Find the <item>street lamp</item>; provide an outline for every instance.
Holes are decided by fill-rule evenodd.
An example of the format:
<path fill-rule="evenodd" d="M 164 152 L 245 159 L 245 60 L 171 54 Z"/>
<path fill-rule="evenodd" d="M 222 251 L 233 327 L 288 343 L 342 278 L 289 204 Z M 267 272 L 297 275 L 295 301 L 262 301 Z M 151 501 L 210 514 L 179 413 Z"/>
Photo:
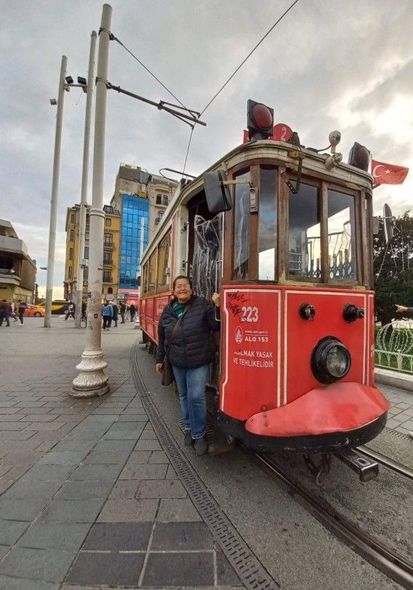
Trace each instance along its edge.
<path fill-rule="evenodd" d="M 101 324 L 103 249 L 104 219 L 103 202 L 104 160 L 106 115 L 107 89 L 105 81 L 107 79 L 109 46 L 112 8 L 107 4 L 103 4 L 99 43 L 97 74 L 94 143 L 92 202 L 90 213 L 89 279 L 88 284 L 89 293 L 86 342 L 81 361 L 76 367 L 81 372 L 73 381 L 71 395 L 78 398 L 85 398 L 104 395 L 110 390 L 107 375 L 103 372 L 107 365 L 101 347 Z"/>
<path fill-rule="evenodd" d="M 51 311 L 52 301 L 53 283 L 55 248 L 57 207 L 60 165 L 61 136 L 62 130 L 63 110 L 65 82 L 65 77 L 67 61 L 67 56 L 62 55 L 59 83 L 59 87 L 57 103 L 56 125 L 55 136 L 54 156 L 52 182 L 51 203 L 49 233 L 46 294 L 44 328 L 51 328 Z M 56 104 L 56 98 L 49 101 L 52 105 Z"/>

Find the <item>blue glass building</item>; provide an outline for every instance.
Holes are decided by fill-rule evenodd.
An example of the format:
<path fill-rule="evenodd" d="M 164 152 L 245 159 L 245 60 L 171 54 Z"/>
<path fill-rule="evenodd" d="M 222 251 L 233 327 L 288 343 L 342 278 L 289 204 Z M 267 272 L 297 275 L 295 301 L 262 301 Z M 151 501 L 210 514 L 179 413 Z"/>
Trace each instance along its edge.
<path fill-rule="evenodd" d="M 141 256 L 148 243 L 149 215 L 149 203 L 148 199 L 125 193 L 121 194 L 121 226 L 120 249 L 120 266 L 119 289 L 138 289 L 137 277 L 141 274 L 140 262 Z"/>

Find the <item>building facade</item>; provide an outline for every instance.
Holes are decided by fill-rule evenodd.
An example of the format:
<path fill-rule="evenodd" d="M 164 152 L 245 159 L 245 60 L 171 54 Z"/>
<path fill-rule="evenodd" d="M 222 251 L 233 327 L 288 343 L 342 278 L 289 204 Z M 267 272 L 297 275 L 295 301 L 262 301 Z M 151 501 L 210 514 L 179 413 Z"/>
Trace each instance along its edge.
<path fill-rule="evenodd" d="M 6 299 L 8 301 L 17 303 L 20 299 L 27 303 L 34 303 L 36 290 L 36 262 L 28 254 L 26 245 L 18 236 L 10 222 L 5 220 L 0 220 L 0 300 Z"/>
<path fill-rule="evenodd" d="M 110 204 L 120 211 L 121 219 L 121 230 L 119 268 L 119 298 L 131 302 L 138 303 L 139 293 L 142 255 L 174 193 L 177 183 L 159 176 L 150 174 L 138 167 L 127 165 L 120 165 L 115 185 L 115 191 Z"/>
<path fill-rule="evenodd" d="M 104 206 L 105 217 L 104 232 L 102 295 L 103 299 L 116 299 L 118 294 L 120 227 L 120 213 L 111 206 Z M 77 285 L 77 273 L 80 242 L 80 205 L 76 204 L 72 207 L 68 208 L 66 218 L 66 256 L 65 263 L 64 296 L 66 300 L 75 300 Z M 81 258 L 89 259 L 89 232 L 90 228 L 89 217 L 90 207 L 88 207 L 86 217 L 85 244 L 85 253 Z M 82 298 L 87 300 L 88 286 L 88 269 L 86 265 L 83 276 Z"/>

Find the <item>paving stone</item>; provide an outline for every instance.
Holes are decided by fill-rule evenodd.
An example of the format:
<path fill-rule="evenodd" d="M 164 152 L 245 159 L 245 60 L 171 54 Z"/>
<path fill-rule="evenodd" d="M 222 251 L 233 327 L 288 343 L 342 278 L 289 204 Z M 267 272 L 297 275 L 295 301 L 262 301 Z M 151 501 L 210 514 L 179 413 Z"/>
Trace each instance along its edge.
<path fill-rule="evenodd" d="M 37 579 L 36 580 L 57 582 L 62 581 L 73 560 L 74 556 L 72 552 L 60 550 L 13 548 L 0 564 L 0 573 L 12 576 Z"/>
<path fill-rule="evenodd" d="M 14 545 L 28 527 L 28 522 L 23 522 L 11 520 L 0 520 L 0 545 Z"/>
<path fill-rule="evenodd" d="M 86 454 L 89 451 L 94 447 L 95 443 L 90 441 L 68 440 L 65 438 L 54 447 L 53 451 L 85 451 Z"/>
<path fill-rule="evenodd" d="M 39 581 L 21 578 L 13 578 L 8 576 L 4 576 L 0 575 L 0 589 L 9 590 L 59 590 L 60 584 Z"/>
<path fill-rule="evenodd" d="M 70 481 L 93 480 L 111 480 L 114 482 L 122 469 L 122 465 L 110 464 L 82 464 L 70 476 Z"/>
<path fill-rule="evenodd" d="M 84 460 L 84 464 L 124 464 L 128 458 L 130 451 L 128 450 L 119 450 L 117 451 L 92 451 L 86 456 Z"/>
<path fill-rule="evenodd" d="M 157 440 L 151 440 L 139 439 L 137 443 L 136 442 L 135 450 L 142 451 L 146 450 L 157 451 L 162 451 L 162 448 L 160 444 Z"/>
<path fill-rule="evenodd" d="M 95 480 L 69 481 L 65 482 L 62 488 L 59 492 L 56 498 L 62 498 L 66 500 L 84 500 L 98 498 L 106 499 L 113 488 L 113 480 Z"/>
<path fill-rule="evenodd" d="M 0 561 L 6 553 L 10 550 L 10 546 L 8 545 L 0 545 Z M 1 583 L 1 575 L 0 577 L 0 585 Z M 0 587 L 1 589 L 1 584 Z"/>
<path fill-rule="evenodd" d="M 118 480 L 113 487 L 111 491 L 108 500 L 123 499 L 134 499 L 137 490 L 138 484 L 138 480 Z"/>
<path fill-rule="evenodd" d="M 4 498 L 9 499 L 35 499 L 37 498 L 46 500 L 52 498 L 62 484 L 58 481 L 31 481 L 29 482 L 23 478 L 15 482 L 3 495 Z"/>
<path fill-rule="evenodd" d="M 92 526 L 81 550 L 114 551 L 146 551 L 147 549 L 153 525 L 149 522 L 129 523 L 98 523 Z"/>
<path fill-rule="evenodd" d="M 135 441 L 131 440 L 114 440 L 106 439 L 104 440 L 99 440 L 99 441 L 93 451 L 100 452 L 126 450 L 131 451 L 135 445 Z"/>
<path fill-rule="evenodd" d="M 164 451 L 152 451 L 151 455 L 149 459 L 149 463 L 169 463 L 169 459 Z"/>
<path fill-rule="evenodd" d="M 140 464 L 144 464 L 149 462 L 153 451 L 148 450 L 146 451 L 137 451 L 133 450 L 128 459 L 128 463 Z"/>
<path fill-rule="evenodd" d="M 126 499 L 121 502 L 117 499 L 115 500 L 108 500 L 105 504 L 98 518 L 98 522 L 133 522 L 154 521 L 158 509 L 159 499 L 144 499 L 140 500 L 132 499 Z"/>
<path fill-rule="evenodd" d="M 182 484 L 179 480 L 143 480 L 139 485 L 136 496 L 138 498 L 185 498 L 187 495 L 186 491 Z"/>
<path fill-rule="evenodd" d="M 32 499 L 7 499 L 3 496 L 0 500 L 0 518 L 8 520 L 29 521 L 33 521 L 46 505 L 46 500 L 42 498 Z"/>
<path fill-rule="evenodd" d="M 26 483 L 30 481 L 39 481 L 43 482 L 54 481 L 64 481 L 73 470 L 73 466 L 61 465 L 45 465 L 37 464 L 32 467 L 26 472 L 24 476 L 24 480 Z"/>
<path fill-rule="evenodd" d="M 104 553 L 81 552 L 76 559 L 66 578 L 66 582 L 73 584 L 79 584 L 83 587 L 86 584 L 102 584 L 112 586 L 118 586 L 123 585 L 137 587 L 141 570 L 144 562 L 144 554 L 138 554 Z"/>
<path fill-rule="evenodd" d="M 167 470 L 167 465 L 163 464 L 136 464 L 128 462 L 125 466 L 119 477 L 120 480 L 128 479 L 143 480 L 165 479 L 166 474 Z"/>
<path fill-rule="evenodd" d="M 160 502 L 160 507 L 157 516 L 157 520 L 160 522 L 178 522 L 182 521 L 186 522 L 193 521 L 200 521 L 202 520 L 198 512 L 189 498 L 183 499 L 162 499 Z"/>
<path fill-rule="evenodd" d="M 199 586 L 214 585 L 213 556 L 213 552 L 187 553 L 152 553 L 149 555 L 144 574 L 142 586 L 153 586 L 157 588 L 165 586 Z"/>
<path fill-rule="evenodd" d="M 85 451 L 51 451 L 44 455 L 38 462 L 38 464 L 63 465 L 77 465 L 84 459 L 85 455 Z"/>
<path fill-rule="evenodd" d="M 64 549 L 68 551 L 75 551 L 79 549 L 83 542 L 90 528 L 90 524 L 71 524 L 67 523 L 63 526 L 59 523 L 45 523 L 41 521 L 36 521 L 18 542 L 18 547 L 33 548 L 51 548 Z"/>
<path fill-rule="evenodd" d="M 47 508 L 41 518 L 42 521 L 46 522 L 91 523 L 95 521 L 97 516 L 99 513 L 104 502 L 104 499 L 99 498 L 84 500 L 65 500 L 61 498 L 55 498 Z"/>
<path fill-rule="evenodd" d="M 175 550 L 179 551 L 190 550 L 213 550 L 213 540 L 208 528 L 204 522 L 167 522 L 169 523 L 158 522 L 154 530 L 151 546 L 151 551 L 155 551 L 159 550 L 166 551 Z"/>

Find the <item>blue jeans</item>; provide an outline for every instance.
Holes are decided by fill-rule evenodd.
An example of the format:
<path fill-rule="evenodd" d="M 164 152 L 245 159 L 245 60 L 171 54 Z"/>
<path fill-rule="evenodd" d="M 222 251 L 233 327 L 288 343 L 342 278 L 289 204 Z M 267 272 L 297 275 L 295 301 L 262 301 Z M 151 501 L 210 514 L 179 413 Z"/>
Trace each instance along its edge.
<path fill-rule="evenodd" d="M 181 412 L 185 430 L 191 430 L 193 440 L 204 437 L 206 430 L 206 423 L 207 417 L 205 388 L 209 376 L 210 364 L 194 368 L 187 368 L 172 366 L 179 393 Z"/>

